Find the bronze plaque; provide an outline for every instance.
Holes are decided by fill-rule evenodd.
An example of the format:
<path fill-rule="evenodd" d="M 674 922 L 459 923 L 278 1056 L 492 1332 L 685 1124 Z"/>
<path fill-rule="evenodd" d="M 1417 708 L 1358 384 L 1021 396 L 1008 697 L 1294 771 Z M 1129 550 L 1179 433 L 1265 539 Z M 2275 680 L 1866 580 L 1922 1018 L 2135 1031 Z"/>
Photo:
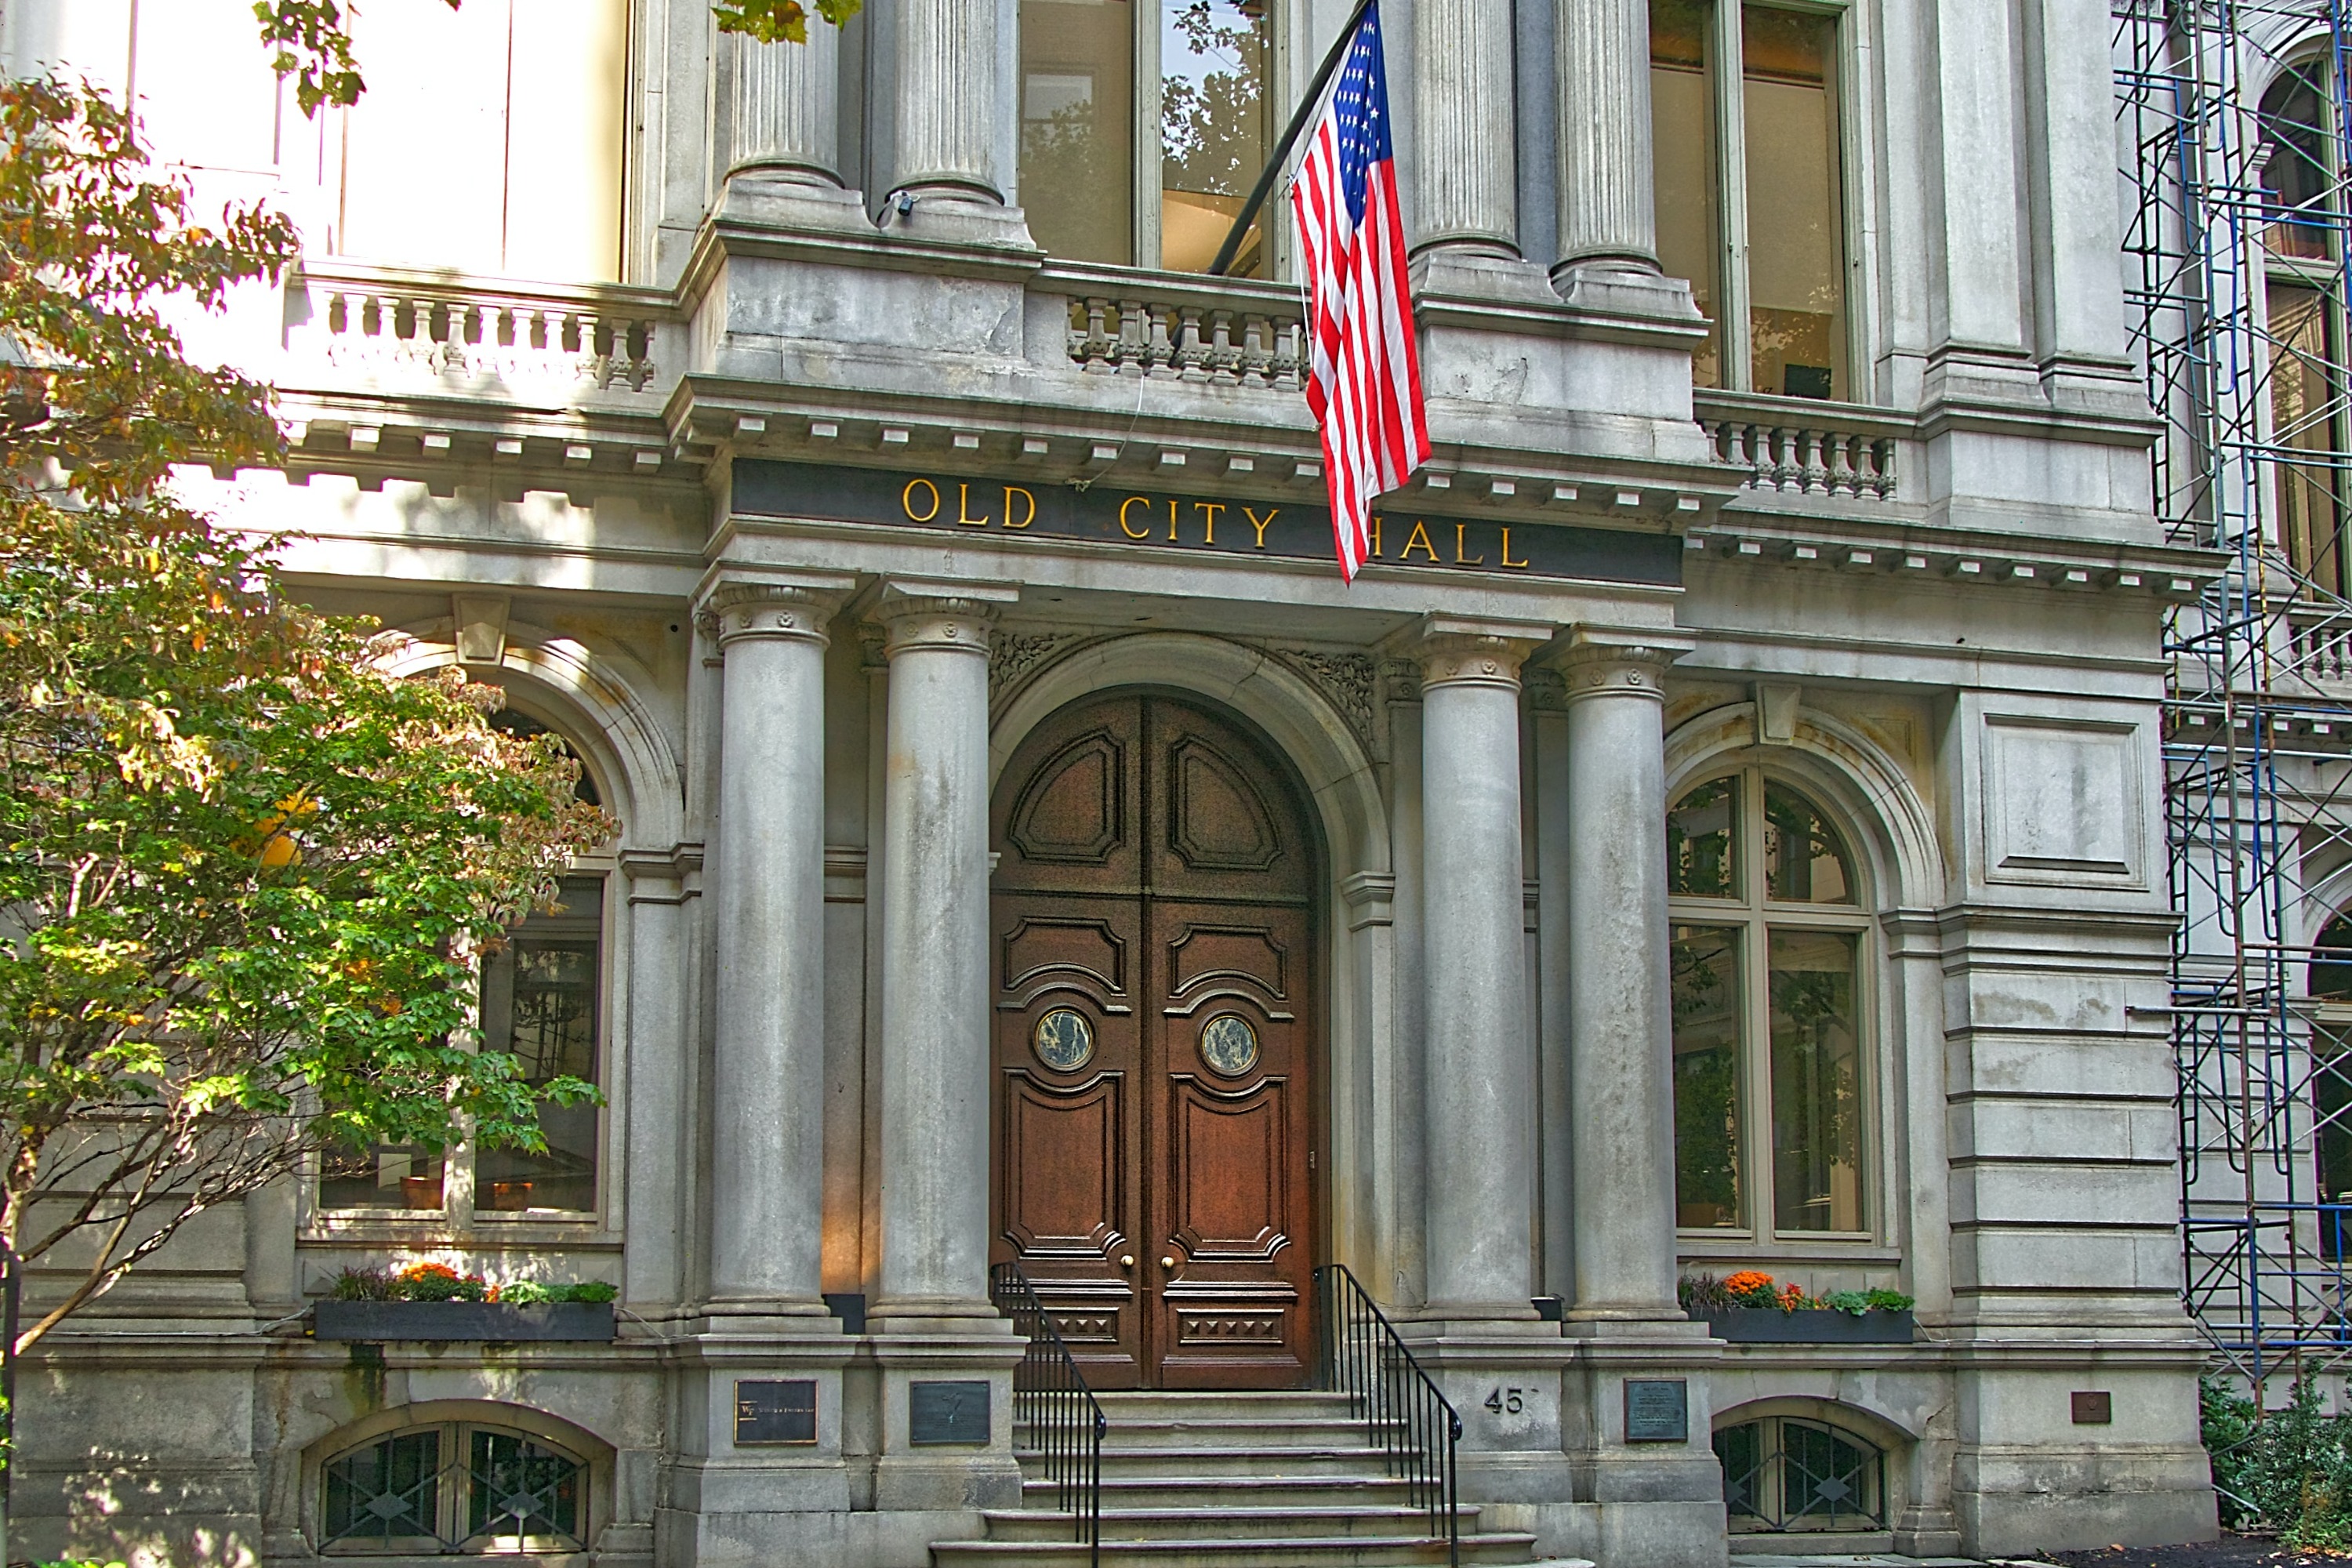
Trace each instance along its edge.
<path fill-rule="evenodd" d="M 1627 1380 L 1623 1385 L 1625 1438 L 1628 1443 L 1681 1443 L 1688 1441 L 1686 1380 L 1677 1379 Z"/>
<path fill-rule="evenodd" d="M 990 1439 L 991 1415 L 991 1384 L 985 1380 L 915 1382 L 909 1384 L 909 1436 L 912 1445 L 986 1445 Z"/>
<path fill-rule="evenodd" d="M 814 1380 L 757 1381 L 739 1379 L 735 1385 L 735 1443 L 739 1446 L 815 1444 L 816 1440 L 817 1385 Z"/>

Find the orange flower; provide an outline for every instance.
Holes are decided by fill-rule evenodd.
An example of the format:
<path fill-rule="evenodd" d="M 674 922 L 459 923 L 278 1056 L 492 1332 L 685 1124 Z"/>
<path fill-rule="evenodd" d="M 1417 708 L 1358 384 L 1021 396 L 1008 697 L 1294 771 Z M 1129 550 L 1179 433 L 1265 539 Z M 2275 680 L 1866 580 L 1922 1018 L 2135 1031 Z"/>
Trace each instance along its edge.
<path fill-rule="evenodd" d="M 430 1279 L 454 1280 L 459 1278 L 457 1270 L 446 1265 L 436 1262 L 426 1261 L 412 1264 L 399 1272 L 398 1279 L 404 1282 L 414 1282 Z"/>
<path fill-rule="evenodd" d="M 1773 1290 L 1774 1279 L 1768 1273 L 1756 1270 L 1740 1270 L 1727 1277 L 1723 1282 L 1725 1289 L 1735 1295 Z"/>

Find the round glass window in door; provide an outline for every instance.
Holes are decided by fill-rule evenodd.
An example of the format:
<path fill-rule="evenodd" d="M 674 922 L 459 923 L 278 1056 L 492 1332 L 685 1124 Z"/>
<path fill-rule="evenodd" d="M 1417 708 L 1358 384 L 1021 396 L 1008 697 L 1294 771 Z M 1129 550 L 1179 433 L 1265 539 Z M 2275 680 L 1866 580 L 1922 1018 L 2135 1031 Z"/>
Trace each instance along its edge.
<path fill-rule="evenodd" d="M 1198 1045 L 1202 1058 L 1213 1071 L 1227 1077 L 1238 1077 L 1250 1071 L 1257 1063 L 1260 1054 L 1259 1038 L 1251 1025 L 1240 1016 L 1226 1014 L 1212 1017 L 1202 1028 Z"/>
<path fill-rule="evenodd" d="M 1043 1015 L 1033 1027 L 1032 1049 L 1041 1062 L 1058 1072 L 1073 1072 L 1083 1067 L 1091 1058 L 1095 1048 L 1095 1034 L 1088 1021 L 1079 1013 L 1068 1008 L 1055 1008 Z"/>

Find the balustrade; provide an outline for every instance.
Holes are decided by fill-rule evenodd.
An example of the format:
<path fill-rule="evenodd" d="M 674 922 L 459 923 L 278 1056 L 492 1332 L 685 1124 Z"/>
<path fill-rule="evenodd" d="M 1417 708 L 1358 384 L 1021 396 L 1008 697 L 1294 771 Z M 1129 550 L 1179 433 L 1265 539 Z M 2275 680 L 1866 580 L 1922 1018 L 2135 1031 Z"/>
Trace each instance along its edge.
<path fill-rule="evenodd" d="M 1050 280 L 1062 284 L 1067 294 L 1067 355 L 1087 372 L 1297 391 L 1301 385 L 1304 317 L 1294 293 L 1286 289 L 1206 286 L 1173 279 L 1154 280 L 1151 298 L 1139 297 L 1105 276 L 1090 274 Z"/>
<path fill-rule="evenodd" d="M 1887 500 L 1895 493 L 1897 427 L 1883 416 L 1824 405 L 1820 411 L 1700 395 L 1697 418 L 1718 460 L 1747 468 L 1746 488 L 1800 494 Z"/>

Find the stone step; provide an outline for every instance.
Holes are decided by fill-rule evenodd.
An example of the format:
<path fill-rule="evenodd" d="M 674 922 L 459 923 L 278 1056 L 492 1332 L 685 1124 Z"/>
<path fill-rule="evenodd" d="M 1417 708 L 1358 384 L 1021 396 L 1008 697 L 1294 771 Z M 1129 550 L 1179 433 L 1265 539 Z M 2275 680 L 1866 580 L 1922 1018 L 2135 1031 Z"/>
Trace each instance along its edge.
<path fill-rule="evenodd" d="M 1146 1508 L 1118 1506 L 1107 1496 L 1099 1520 L 1103 1542 L 1201 1539 L 1210 1537 L 1285 1540 L 1369 1536 L 1390 1538 L 1424 1532 L 1430 1528 L 1427 1510 L 1374 1504 L 1326 1506 L 1218 1506 Z M 988 1510 L 983 1515 L 987 1540 L 1055 1542 L 1068 1539 L 1074 1528 L 1072 1515 L 1045 1509 Z M 1479 1510 L 1466 1506 L 1456 1510 L 1464 1535 L 1475 1534 Z"/>
<path fill-rule="evenodd" d="M 1388 1476 L 1388 1453 L 1376 1446 L 1330 1444 L 1322 1446 L 1286 1445 L 1246 1447 L 1230 1445 L 1114 1447 L 1106 1443 L 1101 1458 L 1104 1480 L 1139 1477 L 1216 1478 L 1262 1476 L 1339 1476 L 1370 1479 Z M 1034 1464 L 1035 1457 L 1022 1453 L 1017 1457 Z"/>
<path fill-rule="evenodd" d="M 1402 1478 L 1349 1473 L 1330 1475 L 1194 1477 L 1153 1475 L 1105 1476 L 1102 1488 L 1103 1507 L 1153 1508 L 1234 1505 L 1248 1507 L 1333 1506 L 1340 1500 L 1375 1507 L 1402 1506 L 1411 1484 Z M 1054 1508 L 1058 1489 L 1049 1480 L 1033 1477 L 1024 1480 L 1024 1496 L 1034 1507 Z"/>
<path fill-rule="evenodd" d="M 1343 1416 L 1286 1416 L 1263 1419 L 1188 1414 L 1180 1417 L 1142 1420 L 1110 1418 L 1104 1438 L 1105 1451 L 1149 1448 L 1224 1447 L 1249 1447 L 1364 1446 L 1371 1440 L 1372 1426 L 1365 1421 Z M 1391 1431 L 1403 1431 L 1402 1423 L 1382 1423 Z"/>
<path fill-rule="evenodd" d="M 1346 1415 L 1352 1405 L 1347 1394 L 1307 1390 L 1246 1391 L 1128 1391 L 1098 1392 L 1096 1396 L 1111 1423 L 1173 1419 L 1218 1419 L 1229 1417 L 1249 1419 L 1318 1418 Z"/>
<path fill-rule="evenodd" d="M 1446 1542 L 1419 1535 L 1353 1535 L 1256 1539 L 1229 1536 L 1163 1541 L 1101 1541 L 1100 1556 L 1105 1563 L 1149 1564 L 1150 1568 L 1399 1568 L 1447 1562 Z M 1090 1555 L 1085 1544 L 1067 1538 L 1057 1541 L 968 1541 L 934 1542 L 930 1548 L 934 1568 L 994 1568 L 1002 1563 L 1086 1565 Z M 1526 1565 L 1533 1563 L 1533 1536 L 1525 1532 L 1483 1531 L 1460 1537 L 1460 1560 L 1463 1563 Z"/>

